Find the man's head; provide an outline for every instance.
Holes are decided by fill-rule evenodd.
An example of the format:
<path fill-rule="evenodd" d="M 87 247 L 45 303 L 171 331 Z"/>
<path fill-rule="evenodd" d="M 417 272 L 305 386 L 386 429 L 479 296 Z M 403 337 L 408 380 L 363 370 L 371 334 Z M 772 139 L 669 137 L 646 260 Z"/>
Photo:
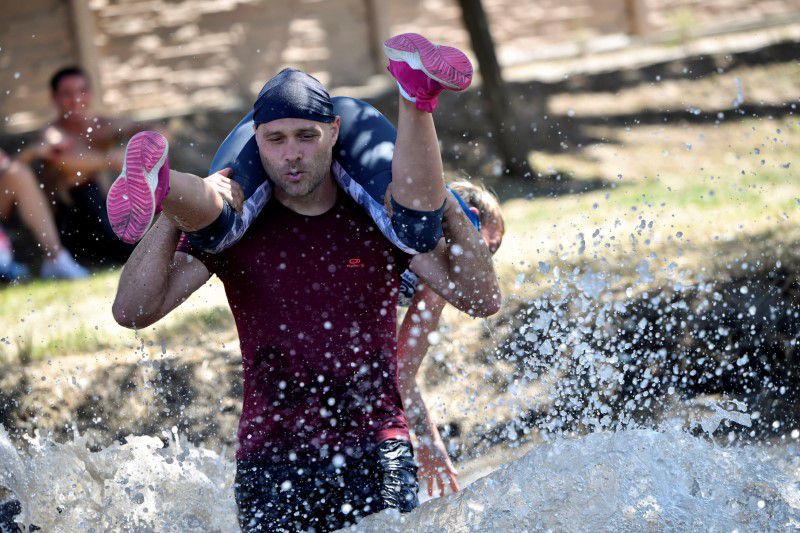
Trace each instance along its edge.
<path fill-rule="evenodd" d="M 340 118 L 333 114 L 333 107 L 330 96 L 318 80 L 298 70 L 285 69 L 265 84 L 254 105 L 254 123 L 256 140 L 263 166 L 275 185 L 289 196 L 300 197 L 313 193 L 328 175 L 332 160 L 332 151 L 338 137 Z"/>
<path fill-rule="evenodd" d="M 82 68 L 75 66 L 59 69 L 52 77 L 50 83 L 52 99 L 61 116 L 65 117 L 82 115 L 90 109 L 92 93 L 88 77 Z"/>
<path fill-rule="evenodd" d="M 480 233 L 493 254 L 497 251 L 504 237 L 505 229 L 504 221 L 497 196 L 485 187 L 465 180 L 461 180 L 449 184 L 450 188 L 461 196 L 472 212 L 478 215 L 480 223 Z"/>

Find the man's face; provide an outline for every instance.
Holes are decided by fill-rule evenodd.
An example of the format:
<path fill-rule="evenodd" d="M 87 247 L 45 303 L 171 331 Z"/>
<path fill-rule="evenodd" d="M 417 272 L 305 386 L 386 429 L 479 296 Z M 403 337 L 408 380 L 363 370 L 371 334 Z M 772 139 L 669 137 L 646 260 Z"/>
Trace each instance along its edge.
<path fill-rule="evenodd" d="M 303 119 L 286 118 L 260 124 L 256 130 L 256 139 L 262 164 L 275 185 L 292 197 L 301 197 L 312 193 L 323 181 L 330 169 L 332 158 L 332 150 L 338 136 L 340 121 L 338 117 L 331 123 L 324 123 Z"/>
<path fill-rule="evenodd" d="M 62 116 L 73 115 L 81 116 L 89 109 L 92 95 L 87 78 L 81 75 L 71 75 L 63 78 L 59 81 L 55 91 L 52 94 L 53 101 Z"/>

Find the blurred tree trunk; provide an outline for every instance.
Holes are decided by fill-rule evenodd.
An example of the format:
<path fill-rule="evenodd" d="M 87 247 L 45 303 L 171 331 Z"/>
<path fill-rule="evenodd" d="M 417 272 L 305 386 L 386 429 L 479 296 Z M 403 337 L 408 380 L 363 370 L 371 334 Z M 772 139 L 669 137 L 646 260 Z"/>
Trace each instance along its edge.
<path fill-rule="evenodd" d="M 646 13 L 646 7 L 645 0 L 625 0 L 625 8 L 627 23 L 627 30 L 630 35 L 637 36 L 642 36 L 647 32 L 648 28 Z"/>
<path fill-rule="evenodd" d="M 103 98 L 103 91 L 99 71 L 99 57 L 95 42 L 96 30 L 94 16 L 87 0 L 68 0 L 74 31 L 73 35 L 76 41 L 80 65 L 86 73 L 90 81 L 95 98 L 95 105 L 99 111 L 104 109 Z"/>
<path fill-rule="evenodd" d="M 494 139 L 507 172 L 511 175 L 521 176 L 530 171 L 527 158 L 528 148 L 524 134 L 519 133 L 513 111 L 512 105 L 502 76 L 488 22 L 481 0 L 459 0 L 463 20 L 470 37 L 473 50 L 477 57 L 482 80 L 482 93 L 488 113 Z"/>
<path fill-rule="evenodd" d="M 368 35 L 368 43 L 373 66 L 374 74 L 386 74 L 386 59 L 383 49 L 383 42 L 389 32 L 388 11 L 387 0 L 364 0 L 364 4 L 366 27 Z"/>

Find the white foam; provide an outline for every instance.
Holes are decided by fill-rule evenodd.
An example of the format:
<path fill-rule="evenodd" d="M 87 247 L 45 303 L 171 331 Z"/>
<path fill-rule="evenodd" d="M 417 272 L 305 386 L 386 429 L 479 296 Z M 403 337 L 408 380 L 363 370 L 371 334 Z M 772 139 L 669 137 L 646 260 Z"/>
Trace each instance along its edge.
<path fill-rule="evenodd" d="M 368 517 L 347 531 L 382 532 L 573 531 L 686 531 L 780 530 L 800 527 L 800 495 L 796 480 L 780 470 L 774 456 L 757 447 L 723 448 L 705 439 L 678 432 L 660 432 L 649 430 L 595 433 L 576 439 L 561 439 L 535 448 L 519 460 L 504 466 L 456 494 L 427 502 L 414 512 L 404 515 L 389 511 Z"/>
<path fill-rule="evenodd" d="M 62 445 L 46 437 L 33 438 L 26 453 L 16 451 L 2 430 L 0 436 L 0 472 L 11 472 L 10 481 L 0 483 L 13 491 L 23 506 L 22 524 L 34 524 L 48 532 L 85 530 L 92 527 L 107 531 L 131 530 L 144 531 L 239 531 L 232 487 L 235 471 L 233 462 L 211 451 L 195 447 L 173 437 L 170 447 L 165 447 L 161 439 L 148 436 L 128 437 L 126 444 L 116 444 L 92 453 L 81 436 Z"/>
<path fill-rule="evenodd" d="M 596 433 L 575 439 L 561 438 L 539 446 L 520 459 L 503 466 L 458 493 L 424 503 L 419 509 L 406 515 L 388 511 L 368 517 L 348 531 L 381 532 L 457 532 L 547 530 L 565 531 L 758 530 L 780 530 L 800 527 L 800 494 L 796 453 L 787 448 L 757 446 L 727 447 L 677 431 L 630 430 Z M 22 522 L 35 524 L 47 531 L 73 531 L 86 529 L 152 531 L 238 531 L 233 488 L 234 463 L 215 453 L 173 438 L 168 448 L 157 437 L 131 437 L 126 444 L 117 444 L 97 452 L 90 452 L 81 436 L 61 445 L 45 437 L 33 439 L 27 452 L 16 451 L 4 431 L 0 431 L 0 478 L 20 498 L 27 516 Z"/>

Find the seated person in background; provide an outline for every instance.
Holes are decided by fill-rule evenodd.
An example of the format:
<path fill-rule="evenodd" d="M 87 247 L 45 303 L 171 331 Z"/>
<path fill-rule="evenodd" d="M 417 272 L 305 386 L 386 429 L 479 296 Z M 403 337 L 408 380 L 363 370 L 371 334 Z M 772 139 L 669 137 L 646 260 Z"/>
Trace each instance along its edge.
<path fill-rule="evenodd" d="M 437 332 L 440 317 L 446 302 L 426 285 L 420 283 L 416 275 L 407 269 L 402 276 L 400 305 L 408 305 L 408 310 L 400 327 L 398 338 L 399 384 L 409 426 L 416 435 L 418 443 L 415 450 L 419 479 L 425 482 L 429 496 L 433 496 L 435 486 L 443 496 L 447 485 L 455 492 L 459 490 L 457 475 L 435 423 L 431 419 L 416 380 L 418 371 L 430 345 L 429 334 Z M 485 188 L 466 181 L 458 181 L 450 184 L 449 188 L 460 196 L 473 214 L 477 216 L 477 225 L 482 237 L 493 254 L 500 246 L 505 231 L 504 222 L 497 198 Z"/>
<path fill-rule="evenodd" d="M 50 82 L 52 101 L 58 113 L 57 119 L 42 132 L 42 143 L 50 148 L 44 160 L 43 178 L 48 194 L 55 202 L 55 219 L 64 241 L 78 256 L 97 263 L 123 263 L 133 248 L 116 239 L 107 220 L 105 201 L 112 175 L 118 173 L 122 167 L 123 152 L 120 144 L 140 129 L 134 122 L 97 116 L 91 111 L 92 93 L 88 77 L 80 67 L 66 67 L 55 73 Z"/>
<path fill-rule="evenodd" d="M 10 282 L 21 281 L 29 278 L 30 274 L 28 267 L 23 264 L 19 263 L 14 260 L 13 247 L 10 239 L 1 225 L 0 228 L 0 282 Z"/>
<path fill-rule="evenodd" d="M 36 179 L 29 167 L 19 160 L 13 160 L 0 149 L 0 221 L 7 220 L 16 209 L 21 221 L 30 231 L 36 240 L 44 258 L 41 269 L 41 277 L 48 278 L 77 279 L 87 277 L 89 272 L 74 261 L 68 250 L 63 246 L 45 196 L 39 187 Z M 7 280 L 21 279 L 28 277 L 28 268 L 14 261 L 10 240 L 0 229 L 0 278 Z M 23 160 L 33 157 L 46 158 L 45 148 L 36 148 L 24 151 L 19 157 Z"/>

